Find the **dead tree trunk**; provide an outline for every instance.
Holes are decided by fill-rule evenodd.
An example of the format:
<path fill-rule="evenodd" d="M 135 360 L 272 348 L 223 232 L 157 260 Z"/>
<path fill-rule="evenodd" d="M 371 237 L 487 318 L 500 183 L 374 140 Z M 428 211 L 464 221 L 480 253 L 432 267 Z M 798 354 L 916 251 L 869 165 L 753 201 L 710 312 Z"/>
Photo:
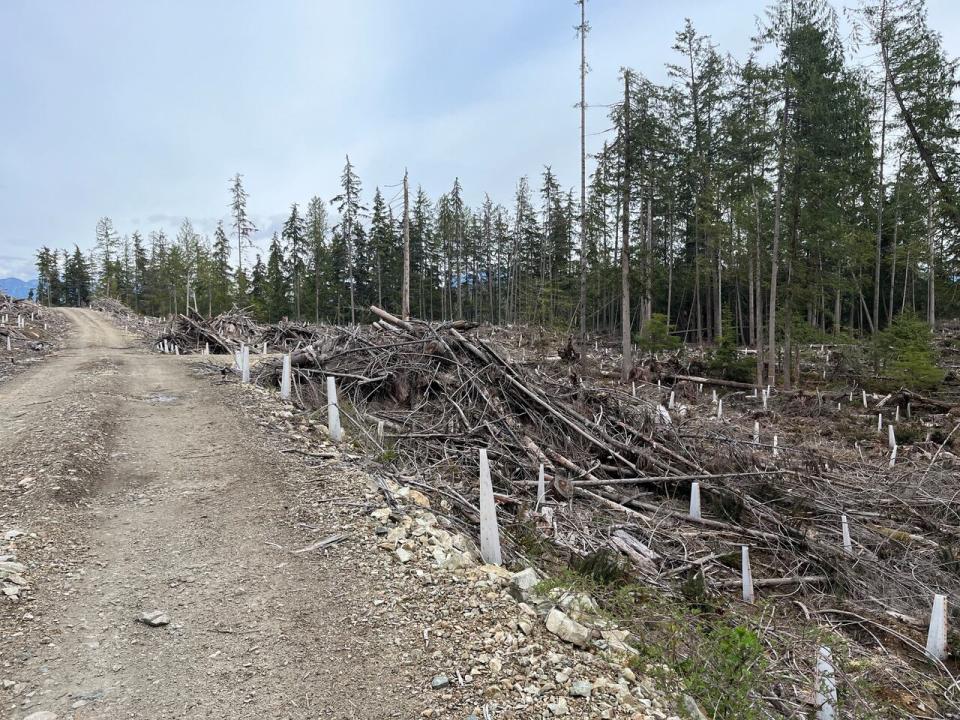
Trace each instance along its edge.
<path fill-rule="evenodd" d="M 621 248 L 621 282 L 622 286 L 621 317 L 622 361 L 621 376 L 622 382 L 628 382 L 632 371 L 632 348 L 630 298 L 630 183 L 631 179 L 630 144 L 630 122 L 629 71 L 624 71 L 624 98 L 622 140 L 623 162 L 622 194 L 623 198 L 623 236 Z"/>
<path fill-rule="evenodd" d="M 585 36 L 588 30 L 585 18 L 585 0 L 578 0 L 581 7 L 581 24 L 579 28 L 581 43 L 580 85 L 580 176 L 580 246 L 579 311 L 579 322 L 581 343 L 586 339 L 587 266 L 586 175 L 585 124 L 585 76 L 586 72 L 585 51 Z"/>
<path fill-rule="evenodd" d="M 895 289 L 896 281 L 898 229 L 900 218 L 899 200 L 900 194 L 900 169 L 899 166 L 895 183 L 894 202 L 894 222 L 892 239 L 891 256 L 890 287 L 888 309 L 888 325 L 893 322 L 895 298 Z"/>
<path fill-rule="evenodd" d="M 403 249 L 402 309 L 402 318 L 409 321 L 410 315 L 410 259 L 411 261 L 409 210 L 409 197 L 408 174 L 406 170 L 405 171 L 403 182 L 403 240 L 404 244 Z"/>
<path fill-rule="evenodd" d="M 874 332 L 879 328 L 880 300 L 880 282 L 882 247 L 882 238 L 884 195 L 884 166 L 887 99 L 887 81 L 885 75 L 884 79 L 881 118 L 881 126 L 880 147 L 878 167 L 878 197 L 875 262 L 874 273 L 873 320 Z M 884 2 L 881 11 L 880 25 L 882 34 L 886 6 Z"/>
<path fill-rule="evenodd" d="M 775 386 L 776 376 L 776 332 L 777 288 L 783 190 L 790 96 L 788 87 L 785 95 L 779 143 L 779 152 L 777 178 L 774 201 L 774 213 L 771 258 L 771 265 L 768 330 L 769 360 L 767 370 L 767 383 Z"/>
<path fill-rule="evenodd" d="M 927 303 L 927 321 L 931 328 L 935 327 L 936 318 L 935 307 L 935 279 L 936 265 L 935 236 L 933 218 L 933 203 L 932 192 L 928 189 L 927 208 L 927 217 L 928 251 L 929 251 L 928 262 Z"/>

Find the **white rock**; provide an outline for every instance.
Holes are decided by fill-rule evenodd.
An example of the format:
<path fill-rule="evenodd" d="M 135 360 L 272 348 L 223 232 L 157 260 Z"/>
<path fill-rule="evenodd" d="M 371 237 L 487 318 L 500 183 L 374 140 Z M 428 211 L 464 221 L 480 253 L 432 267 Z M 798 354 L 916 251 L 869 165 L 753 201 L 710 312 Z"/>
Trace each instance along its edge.
<path fill-rule="evenodd" d="M 601 637 L 606 642 L 607 650 L 612 653 L 624 655 L 637 655 L 638 651 L 633 647 L 627 644 L 626 640 L 630 637 L 630 632 L 623 630 L 601 630 Z"/>
<path fill-rule="evenodd" d="M 25 717 L 24 720 L 56 720 L 58 716 L 54 713 L 49 711 L 39 711 L 31 714 Z"/>
<path fill-rule="evenodd" d="M 26 566 L 20 563 L 12 561 L 6 561 L 4 562 L 0 562 L 0 577 L 7 575 L 22 574 L 27 570 Z"/>
<path fill-rule="evenodd" d="M 546 626 L 549 631 L 564 640 L 571 643 L 582 647 L 587 645 L 590 638 L 590 630 L 578 622 L 574 620 L 558 609 L 553 608 L 547 616 L 546 621 Z"/>
<path fill-rule="evenodd" d="M 137 618 L 138 621 L 152 627 L 156 627 L 166 625 L 170 623 L 169 615 L 160 610 L 153 610 L 155 611 L 142 612 Z"/>
<path fill-rule="evenodd" d="M 540 582 L 540 578 L 533 568 L 528 567 L 521 571 L 513 574 L 511 577 L 511 584 L 519 590 L 524 592 L 528 591 L 534 587 Z"/>
<path fill-rule="evenodd" d="M 595 614 L 598 610 L 598 606 L 594 600 L 586 593 L 571 593 L 564 596 L 559 602 L 560 607 L 574 617 L 578 617 L 582 615 Z"/>
<path fill-rule="evenodd" d="M 371 512 L 370 516 L 381 522 L 386 522 L 389 518 L 391 514 L 390 508 L 383 507 L 385 508 L 379 508 Z"/>
<path fill-rule="evenodd" d="M 405 526 L 398 526 L 391 529 L 386 536 L 384 540 L 379 543 L 380 547 L 390 550 L 395 549 L 406 537 L 407 532 Z"/>
<path fill-rule="evenodd" d="M 473 566 L 476 562 L 470 553 L 461 551 L 456 549 L 451 549 L 446 558 L 441 565 L 441 568 L 450 571 Z"/>
<path fill-rule="evenodd" d="M 593 689 L 593 684 L 585 680 L 580 680 L 572 683 L 569 693 L 571 697 L 580 697 L 589 698 Z"/>

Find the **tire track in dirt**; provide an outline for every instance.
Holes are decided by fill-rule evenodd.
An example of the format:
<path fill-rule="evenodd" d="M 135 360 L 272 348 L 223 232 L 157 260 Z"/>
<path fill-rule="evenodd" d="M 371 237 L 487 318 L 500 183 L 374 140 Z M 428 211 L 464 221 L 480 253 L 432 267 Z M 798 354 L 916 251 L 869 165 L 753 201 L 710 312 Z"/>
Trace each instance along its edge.
<path fill-rule="evenodd" d="M 398 622 L 387 634 L 371 619 L 378 595 L 377 578 L 387 560 L 374 549 L 345 543 L 323 557 L 289 554 L 310 540 L 285 517 L 283 482 L 306 468 L 286 461 L 248 419 L 226 406 L 205 381 L 194 378 L 180 360 L 139 351 L 98 312 L 69 310 L 75 332 L 67 350 L 43 366 L 0 387 L 0 451 L 16 457 L 4 468 L 0 526 L 37 534 L 15 540 L 18 561 L 28 565 L 31 588 L 20 602 L 0 605 L 0 671 L 12 684 L 0 691 L 5 717 L 20 718 L 42 709 L 72 718 L 413 717 L 423 708 L 418 696 L 424 675 L 419 666 L 416 629 Z M 171 625 L 153 629 L 134 621 L 138 613 L 156 608 L 167 611 Z"/>

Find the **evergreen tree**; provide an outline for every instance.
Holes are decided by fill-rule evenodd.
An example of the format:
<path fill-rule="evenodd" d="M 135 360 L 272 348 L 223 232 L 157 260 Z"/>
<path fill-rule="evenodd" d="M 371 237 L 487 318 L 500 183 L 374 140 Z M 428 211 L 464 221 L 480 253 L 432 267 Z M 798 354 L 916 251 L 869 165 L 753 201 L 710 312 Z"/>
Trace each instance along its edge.
<path fill-rule="evenodd" d="M 83 255 L 78 246 L 75 245 L 75 251 L 65 260 L 64 275 L 64 304 L 73 307 L 81 307 L 86 305 L 90 300 L 92 289 L 92 281 L 87 259 Z"/>
<path fill-rule="evenodd" d="M 99 265 L 100 271 L 99 275 L 100 289 L 107 297 L 116 297 L 119 288 L 121 269 L 121 260 L 119 251 L 119 238 L 109 217 L 102 217 L 97 221 L 96 232 L 96 243 L 95 250 Z"/>
<path fill-rule="evenodd" d="M 331 252 L 328 243 L 328 223 L 325 205 L 320 197 L 313 197 L 308 204 L 306 218 L 306 240 L 310 255 L 310 268 L 313 279 L 314 301 L 314 320 L 319 324 L 322 312 L 326 318 L 330 307 L 334 304 L 336 276 L 335 270 L 331 263 Z"/>
<path fill-rule="evenodd" d="M 247 201 L 249 196 L 243 187 L 241 174 L 237 173 L 231 180 L 230 194 L 231 198 L 230 206 L 233 222 L 232 226 L 237 240 L 238 263 L 237 267 L 238 279 L 238 286 L 242 277 L 244 252 L 251 244 L 251 237 L 257 229 L 247 212 Z M 247 284 L 242 281 L 243 286 Z"/>
<path fill-rule="evenodd" d="M 283 252 L 278 234 L 274 233 L 270 246 L 265 275 L 263 279 L 263 307 L 266 318 L 270 321 L 276 321 L 287 316 L 290 310 L 290 288 L 288 284 L 288 273 L 284 270 L 287 262 Z"/>
<path fill-rule="evenodd" d="M 215 229 L 212 249 L 211 288 L 212 305 L 211 314 L 218 314 L 229 309 L 234 294 L 232 285 L 231 270 L 229 262 L 230 245 L 221 220 Z"/>
<path fill-rule="evenodd" d="M 380 307 L 390 306 L 395 311 L 398 298 L 396 294 L 400 286 L 398 251 L 399 247 L 391 215 L 378 187 L 374 197 L 371 222 L 370 242 L 374 260 L 374 271 L 376 290 L 375 302 Z M 384 292 L 385 287 L 390 297 L 391 302 L 384 302 Z"/>
<path fill-rule="evenodd" d="M 243 301 L 251 307 L 254 315 L 259 318 L 264 319 L 268 316 L 266 296 L 266 281 L 267 271 L 258 252 L 249 280 L 243 272 L 238 270 L 237 279 L 243 282 L 244 290 Z"/>
<path fill-rule="evenodd" d="M 132 248 L 132 278 L 131 287 L 132 307 L 139 312 L 143 310 L 143 306 L 147 276 L 148 260 L 140 231 L 134 231 L 131 236 Z"/>
<path fill-rule="evenodd" d="M 357 291 L 359 286 L 365 289 L 366 270 L 364 266 L 366 259 L 365 239 L 361 225 L 362 215 L 365 209 L 360 200 L 361 185 L 348 156 L 341 178 L 342 192 L 330 201 L 338 207 L 339 219 L 338 230 L 345 258 L 346 278 L 350 299 L 350 324 L 356 324 Z"/>
<path fill-rule="evenodd" d="M 298 321 L 301 317 L 301 290 L 306 270 L 306 264 L 309 257 L 306 230 L 304 219 L 300 216 L 297 204 L 293 203 L 291 207 L 291 212 L 283 227 L 282 232 L 286 254 L 288 273 L 292 286 L 294 316 Z"/>

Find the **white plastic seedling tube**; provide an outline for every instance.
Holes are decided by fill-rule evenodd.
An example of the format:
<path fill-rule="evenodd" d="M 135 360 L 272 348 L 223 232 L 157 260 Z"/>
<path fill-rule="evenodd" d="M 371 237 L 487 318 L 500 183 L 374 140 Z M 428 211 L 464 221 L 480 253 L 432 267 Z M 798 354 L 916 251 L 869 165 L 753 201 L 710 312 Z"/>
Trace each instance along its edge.
<path fill-rule="evenodd" d="M 768 406 L 768 402 L 769 396 L 768 391 L 764 390 L 762 397 L 762 400 L 763 410 L 767 410 Z"/>
<path fill-rule="evenodd" d="M 636 384 L 635 380 L 632 384 L 632 393 L 633 397 L 636 397 L 637 396 L 636 389 Z"/>
<path fill-rule="evenodd" d="M 205 343 L 204 354 L 204 355 L 209 356 L 210 352 L 209 347 L 209 342 Z"/>
<path fill-rule="evenodd" d="M 743 601 L 747 603 L 753 603 L 755 598 L 749 552 L 749 548 L 746 544 L 741 547 L 742 571 L 742 593 Z"/>
<path fill-rule="evenodd" d="M 377 435 L 378 441 L 381 447 L 383 447 L 384 440 L 385 436 L 385 422 L 381 419 L 377 424 Z"/>
<path fill-rule="evenodd" d="M 891 451 L 890 459 L 889 463 L 889 467 L 894 467 L 895 465 L 898 449 L 898 448 L 895 444 Z"/>
<path fill-rule="evenodd" d="M 244 346 L 242 356 L 242 383 L 246 384 L 250 382 L 250 371 L 251 371 L 249 346 Z"/>
<path fill-rule="evenodd" d="M 753 431 L 753 444 L 759 444 L 760 436 L 760 431 L 759 422 L 755 420 Z"/>
<path fill-rule="evenodd" d="M 675 393 L 672 389 L 669 396 L 668 405 L 668 409 L 674 409 L 675 405 Z"/>
<path fill-rule="evenodd" d="M 701 509 L 700 486 L 699 482 L 693 482 L 691 486 L 689 513 L 690 518 L 697 520 L 701 520 Z"/>
<path fill-rule="evenodd" d="M 837 696 L 836 683 L 830 648 L 820 646 L 816 666 L 816 689 L 815 694 L 816 720 L 835 720 L 836 714 Z"/>
<path fill-rule="evenodd" d="M 537 496 L 536 509 L 538 510 L 541 505 L 545 503 L 545 469 L 543 463 L 539 464 L 537 487 Z"/>
<path fill-rule="evenodd" d="M 778 442 L 778 436 L 774 434 L 773 441 L 773 457 L 777 457 L 779 453 Z"/>
<path fill-rule="evenodd" d="M 888 445 L 891 450 L 896 447 L 897 443 L 896 441 L 894 425 L 892 424 L 888 424 Z"/>
<path fill-rule="evenodd" d="M 946 595 L 935 594 L 932 607 L 925 652 L 933 660 L 943 660 L 946 655 L 947 634 L 946 621 Z"/>
<path fill-rule="evenodd" d="M 895 408 L 895 417 L 894 421 L 899 423 L 900 417 L 900 409 L 898 404 Z"/>
<path fill-rule="evenodd" d="M 491 477 L 486 449 L 479 449 L 480 458 L 479 462 L 480 498 L 479 504 L 480 514 L 480 524 L 481 556 L 485 563 L 495 565 L 501 565 L 502 561 L 498 526 L 495 502 L 493 494 Z"/>
<path fill-rule="evenodd" d="M 862 403 L 864 408 L 868 407 L 867 406 L 867 399 L 866 395 L 865 390 L 862 390 Z"/>
<path fill-rule="evenodd" d="M 12 351 L 11 342 L 11 337 L 8 335 L 6 338 L 6 349 L 9 353 L 10 352 Z"/>
<path fill-rule="evenodd" d="M 724 400 L 720 399 L 717 404 L 717 419 L 722 419 L 723 417 L 723 401 Z"/>
<path fill-rule="evenodd" d="M 282 400 L 289 400 L 291 393 L 291 374 L 292 370 L 291 365 L 291 355 L 288 353 L 283 356 L 282 374 L 280 388 L 280 396 Z"/>
<path fill-rule="evenodd" d="M 877 432 L 882 432 L 882 426 L 883 418 L 882 413 L 878 413 Z"/>
<path fill-rule="evenodd" d="M 717 404 L 718 400 L 716 390 L 712 388 L 711 401 L 713 404 Z"/>
<path fill-rule="evenodd" d="M 911 404 L 912 403 L 908 402 L 906 408 L 907 418 L 910 419 L 912 418 L 911 409 Z"/>
<path fill-rule="evenodd" d="M 849 530 L 848 520 L 846 515 L 842 513 L 841 518 L 842 541 L 843 551 L 851 556 L 853 553 L 852 543 Z"/>
<path fill-rule="evenodd" d="M 267 353 L 267 342 L 264 342 L 262 348 L 262 353 L 260 354 L 266 355 Z"/>
<path fill-rule="evenodd" d="M 342 436 L 335 378 L 328 375 L 327 380 L 328 425 L 330 439 L 336 442 L 340 442 Z"/>

